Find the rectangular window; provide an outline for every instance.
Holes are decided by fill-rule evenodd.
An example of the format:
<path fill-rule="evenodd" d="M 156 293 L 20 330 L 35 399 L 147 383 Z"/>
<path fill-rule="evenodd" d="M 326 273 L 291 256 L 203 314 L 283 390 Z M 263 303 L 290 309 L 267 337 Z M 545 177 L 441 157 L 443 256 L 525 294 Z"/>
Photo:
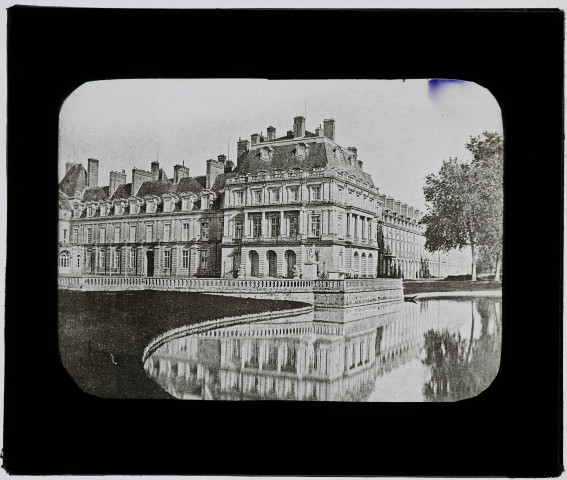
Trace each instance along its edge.
<path fill-rule="evenodd" d="M 182 241 L 188 241 L 189 239 L 189 226 L 190 226 L 189 222 L 185 222 L 182 226 Z"/>
<path fill-rule="evenodd" d="M 77 256 L 77 268 L 80 268 L 81 264 L 81 257 L 79 256 Z"/>
<path fill-rule="evenodd" d="M 128 267 L 131 268 L 135 268 L 135 264 L 136 254 L 135 250 L 129 250 L 128 255 Z"/>
<path fill-rule="evenodd" d="M 136 230 L 137 230 L 136 226 L 130 226 L 130 230 L 129 241 L 132 243 L 136 242 Z"/>
<path fill-rule="evenodd" d="M 78 227 L 74 227 L 73 230 L 73 241 L 72 239 L 73 244 L 78 244 L 79 240 L 79 229 Z"/>
<path fill-rule="evenodd" d="M 67 229 L 63 229 L 63 242 L 67 242 L 67 237 L 68 231 Z"/>
<path fill-rule="evenodd" d="M 147 225 L 146 228 L 146 242 L 153 242 L 153 225 Z"/>
<path fill-rule="evenodd" d="M 271 237 L 275 237 L 279 236 L 280 232 L 280 217 L 278 216 L 273 216 L 271 217 L 270 218 L 270 235 Z"/>
<path fill-rule="evenodd" d="M 164 242 L 168 242 L 170 241 L 171 225 L 169 224 L 165 224 L 164 227 L 163 240 Z"/>
<path fill-rule="evenodd" d="M 106 241 L 106 228 L 102 227 L 100 229 L 100 233 L 99 240 L 100 238 L 100 243 L 105 243 Z"/>
<path fill-rule="evenodd" d="M 91 262 L 91 251 L 87 251 L 86 253 L 84 262 L 85 268 L 90 268 Z"/>
<path fill-rule="evenodd" d="M 298 216 L 291 216 L 289 220 L 290 224 L 290 228 L 289 233 L 290 236 L 294 236 L 298 235 L 299 231 L 298 226 Z"/>
<path fill-rule="evenodd" d="M 272 203 L 279 203 L 280 201 L 280 190 L 278 189 L 274 189 L 271 191 L 272 195 Z"/>
<path fill-rule="evenodd" d="M 291 187 L 293 188 L 289 188 L 289 200 L 290 202 L 294 202 L 299 201 L 299 191 L 298 187 Z"/>
<path fill-rule="evenodd" d="M 241 219 L 237 219 L 235 223 L 235 238 L 242 238 L 243 234 L 243 220 Z"/>
<path fill-rule="evenodd" d="M 182 268 L 186 269 L 188 268 L 189 260 L 189 252 L 188 250 L 184 250 L 182 253 Z"/>
<path fill-rule="evenodd" d="M 183 211 L 187 211 L 189 207 L 189 199 L 187 198 L 182 198 L 182 209 Z"/>
<path fill-rule="evenodd" d="M 312 215 L 311 218 L 310 231 L 310 235 L 316 237 L 320 236 L 320 216 L 318 215 Z"/>
<path fill-rule="evenodd" d="M 171 251 L 169 250 L 165 250 L 164 253 L 164 268 L 169 269 L 170 267 L 171 261 L 170 263 L 171 255 Z"/>
<path fill-rule="evenodd" d="M 120 241 L 120 227 L 115 227 L 114 230 L 114 243 L 119 243 Z"/>
<path fill-rule="evenodd" d="M 102 251 L 99 251 L 99 267 L 103 268 L 105 267 L 106 253 L 104 250 L 100 250 Z"/>
<path fill-rule="evenodd" d="M 208 267 L 208 256 L 209 252 L 205 250 L 204 249 L 201 253 L 200 265 L 202 269 L 207 269 Z"/>
<path fill-rule="evenodd" d="M 209 222 L 207 221 L 202 221 L 201 224 L 201 240 L 208 240 L 209 238 Z"/>
<path fill-rule="evenodd" d="M 261 190 L 257 190 L 253 192 L 254 196 L 254 203 L 257 204 L 261 204 L 262 202 L 262 194 Z"/>
<path fill-rule="evenodd" d="M 244 203 L 244 192 L 242 191 L 236 191 L 235 194 L 235 203 L 238 205 L 243 205 Z"/>
<path fill-rule="evenodd" d="M 253 218 L 253 237 L 260 237 L 262 233 L 261 223 L 262 223 L 261 217 L 257 216 Z"/>
<path fill-rule="evenodd" d="M 319 185 L 315 186 L 312 186 L 311 190 L 312 194 L 312 200 L 320 200 L 321 198 L 321 186 Z"/>
<path fill-rule="evenodd" d="M 87 230 L 87 243 L 92 243 L 92 227 L 88 227 Z"/>
<path fill-rule="evenodd" d="M 118 250 L 114 250 L 113 255 L 113 259 L 112 264 L 113 268 L 119 268 L 120 266 L 120 251 Z"/>

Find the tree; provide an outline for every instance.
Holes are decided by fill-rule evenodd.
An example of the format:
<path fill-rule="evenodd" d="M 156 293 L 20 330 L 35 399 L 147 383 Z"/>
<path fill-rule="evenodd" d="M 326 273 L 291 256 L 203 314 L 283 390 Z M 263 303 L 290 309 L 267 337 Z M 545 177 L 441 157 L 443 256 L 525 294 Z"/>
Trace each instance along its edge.
<path fill-rule="evenodd" d="M 502 222 L 503 200 L 502 182 L 503 168 L 502 140 L 498 134 L 485 132 L 481 136 L 472 138 L 466 146 L 473 156 L 472 161 L 468 163 L 461 163 L 455 158 L 444 161 L 438 174 L 427 175 L 424 190 L 425 199 L 428 204 L 428 212 L 421 221 L 425 224 L 426 249 L 430 251 L 448 251 L 456 248 L 460 249 L 470 245 L 472 257 L 471 278 L 476 281 L 476 268 L 478 249 L 482 247 L 498 248 L 500 253 L 502 242 Z"/>

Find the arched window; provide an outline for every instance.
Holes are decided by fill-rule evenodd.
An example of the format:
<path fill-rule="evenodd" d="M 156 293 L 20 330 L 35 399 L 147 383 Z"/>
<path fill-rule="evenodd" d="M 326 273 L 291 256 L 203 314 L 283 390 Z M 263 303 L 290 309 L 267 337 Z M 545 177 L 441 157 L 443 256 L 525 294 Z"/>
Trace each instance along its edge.
<path fill-rule="evenodd" d="M 62 268 L 69 268 L 70 264 L 70 255 L 68 251 L 64 251 L 60 253 L 59 262 L 59 266 Z"/>

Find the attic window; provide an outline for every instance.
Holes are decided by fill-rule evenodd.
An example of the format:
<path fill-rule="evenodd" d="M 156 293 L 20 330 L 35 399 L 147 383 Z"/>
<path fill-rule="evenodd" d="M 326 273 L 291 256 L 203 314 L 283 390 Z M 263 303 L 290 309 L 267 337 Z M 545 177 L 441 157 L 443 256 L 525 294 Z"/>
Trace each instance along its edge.
<path fill-rule="evenodd" d="M 100 215 L 103 216 L 107 216 L 108 212 L 108 209 L 106 204 L 101 204 L 100 209 Z"/>
<path fill-rule="evenodd" d="M 190 199 L 188 198 L 183 198 L 182 201 L 182 210 L 184 211 L 188 211 L 190 206 Z"/>
<path fill-rule="evenodd" d="M 152 200 L 151 200 L 147 202 L 146 211 L 146 213 L 155 213 L 156 211 L 156 202 Z"/>
<path fill-rule="evenodd" d="M 119 203 L 118 202 L 115 206 L 115 209 L 114 214 L 117 215 L 122 215 L 123 213 L 123 206 Z"/>
<path fill-rule="evenodd" d="M 139 213 L 139 206 L 136 202 L 132 202 L 131 204 L 130 202 L 130 209 L 129 207 L 130 214 L 135 214 Z"/>

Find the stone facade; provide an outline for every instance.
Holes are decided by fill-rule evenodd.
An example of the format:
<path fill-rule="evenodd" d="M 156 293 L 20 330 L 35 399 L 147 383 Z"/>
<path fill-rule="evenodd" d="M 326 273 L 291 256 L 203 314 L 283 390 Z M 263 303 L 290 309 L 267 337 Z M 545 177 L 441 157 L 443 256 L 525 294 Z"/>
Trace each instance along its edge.
<path fill-rule="evenodd" d="M 426 253 L 419 211 L 379 193 L 370 176 L 364 170 L 355 147 L 343 147 L 335 141 L 335 120 L 328 119 L 312 133 L 307 130 L 304 117 L 298 116 L 285 136 L 277 137 L 275 127 L 269 126 L 267 138 L 255 132 L 248 140 L 238 140 L 236 166 L 224 155 L 206 161 L 206 175 L 191 178 L 188 168 L 176 164 L 171 180 L 154 160 L 149 170 L 132 169 L 132 183 L 126 183 L 126 172 L 110 172 L 108 187 L 98 187 L 98 160 L 88 159 L 88 172 L 82 164 L 67 164 L 67 172 L 60 185 L 60 213 L 59 266 L 61 275 L 92 276 L 271 278 L 373 278 L 377 276 L 403 276 L 408 278 L 469 272 L 470 263 L 461 263 L 461 257 L 443 258 Z"/>

